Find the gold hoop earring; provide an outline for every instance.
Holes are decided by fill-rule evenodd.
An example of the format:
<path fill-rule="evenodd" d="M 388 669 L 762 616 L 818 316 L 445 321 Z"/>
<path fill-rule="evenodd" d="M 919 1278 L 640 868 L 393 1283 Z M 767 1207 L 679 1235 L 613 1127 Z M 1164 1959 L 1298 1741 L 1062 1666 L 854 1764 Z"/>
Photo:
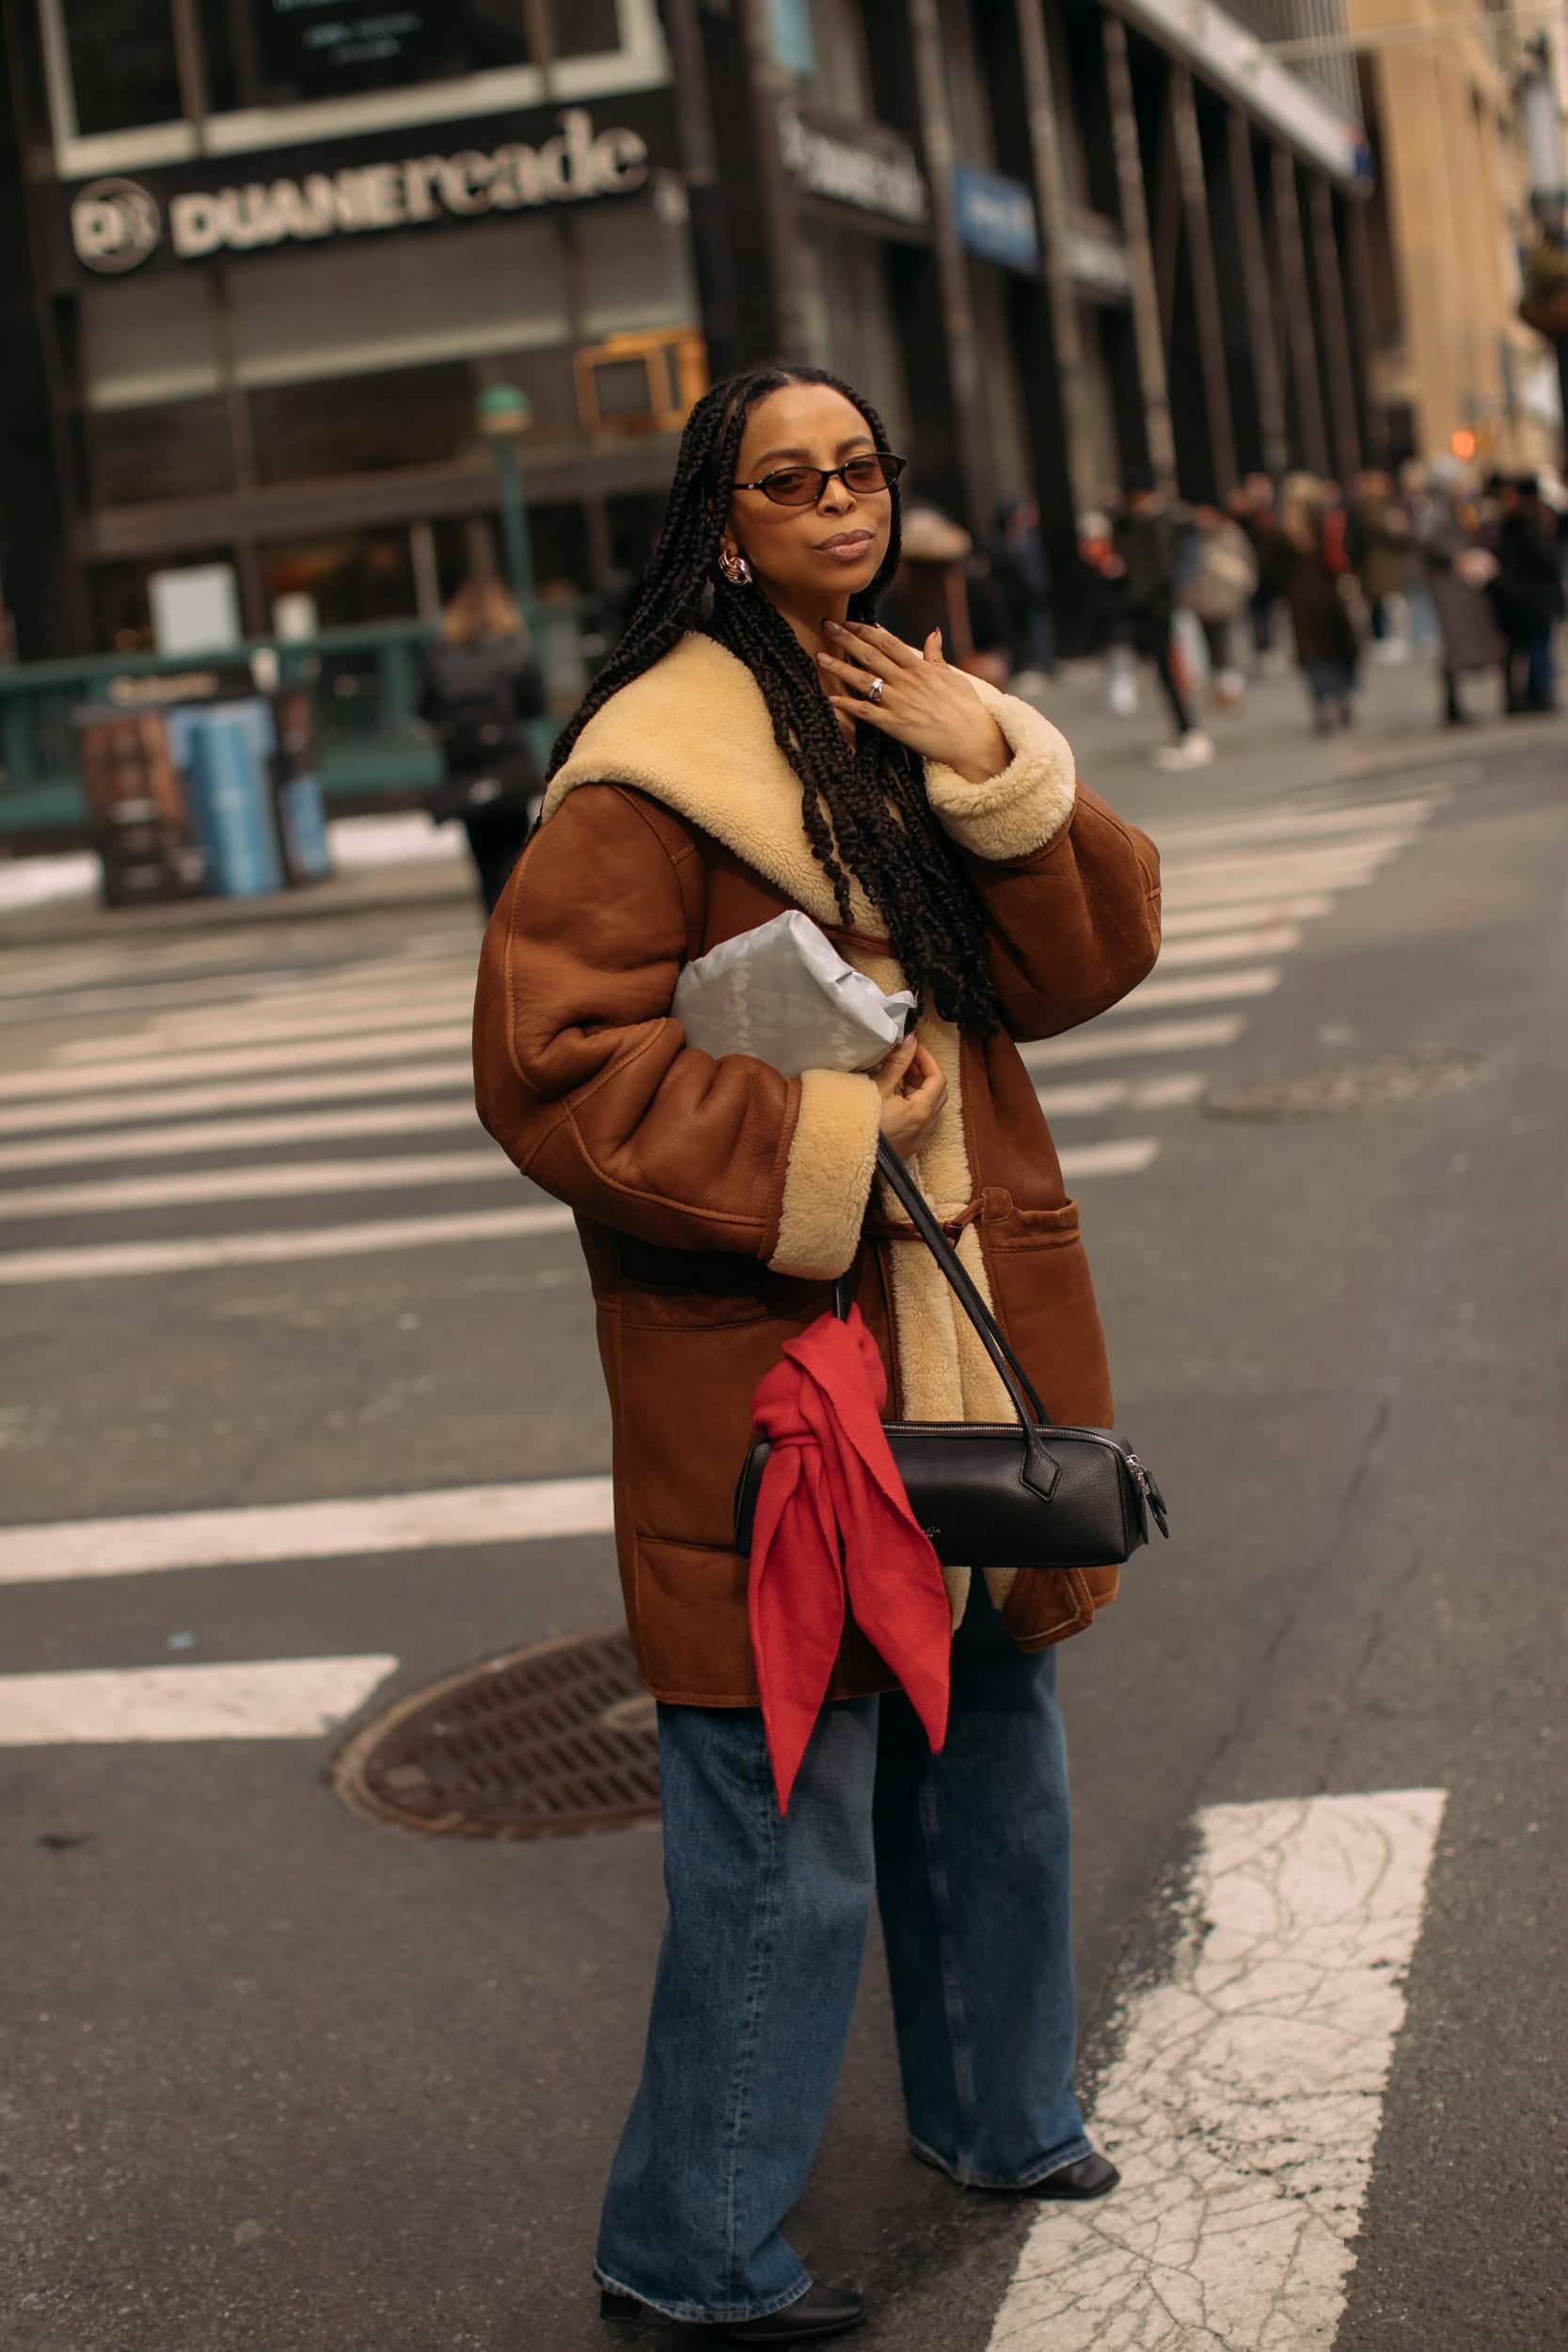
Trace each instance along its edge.
<path fill-rule="evenodd" d="M 733 586 L 743 587 L 751 583 L 752 577 L 752 568 L 747 559 L 737 551 L 725 550 L 721 553 L 719 561 L 720 569 L 725 580 Z"/>

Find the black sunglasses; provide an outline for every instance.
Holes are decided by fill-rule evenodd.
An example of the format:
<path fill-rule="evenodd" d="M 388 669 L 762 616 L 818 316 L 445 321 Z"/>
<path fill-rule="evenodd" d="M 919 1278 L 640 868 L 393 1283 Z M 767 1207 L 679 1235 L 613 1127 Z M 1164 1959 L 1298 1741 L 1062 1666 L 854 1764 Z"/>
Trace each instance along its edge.
<path fill-rule="evenodd" d="M 858 454 L 833 469 L 797 465 L 775 470 L 756 482 L 736 483 L 736 489 L 758 489 L 774 503 L 794 508 L 817 504 L 830 480 L 841 479 L 850 493 L 863 496 L 889 489 L 899 478 L 909 462 L 903 456 L 880 452 Z"/>

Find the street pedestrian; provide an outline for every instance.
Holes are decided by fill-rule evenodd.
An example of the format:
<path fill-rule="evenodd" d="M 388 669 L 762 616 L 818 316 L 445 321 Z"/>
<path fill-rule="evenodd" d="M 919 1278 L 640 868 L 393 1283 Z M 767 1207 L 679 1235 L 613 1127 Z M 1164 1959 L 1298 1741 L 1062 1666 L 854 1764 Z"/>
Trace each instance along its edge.
<path fill-rule="evenodd" d="M 1324 734 L 1352 723 L 1360 646 L 1355 623 L 1344 591 L 1351 582 L 1345 539 L 1345 516 L 1333 487 L 1305 473 L 1289 476 L 1282 489 L 1279 527 L 1287 553 L 1284 580 L 1284 597 L 1291 616 L 1297 660 L 1308 693 L 1314 733 Z"/>
<path fill-rule="evenodd" d="M 1429 472 L 1429 502 L 1418 531 L 1430 594 L 1438 620 L 1445 723 L 1452 727 L 1469 723 L 1460 692 L 1460 679 L 1478 673 L 1501 673 L 1506 658 L 1506 642 L 1496 616 L 1489 590 L 1498 571 L 1497 557 L 1485 545 L 1473 476 L 1462 461 L 1450 458 L 1435 460 Z"/>
<path fill-rule="evenodd" d="M 1102 1425 L 1111 1414 L 1103 1346 L 1072 1204 L 1016 1043 L 1089 1020 L 1139 981 L 1156 955 L 1157 856 L 1082 787 L 1067 743 L 1036 709 L 950 667 L 935 627 L 917 649 L 875 624 L 876 600 L 899 561 L 898 459 L 868 404 L 818 370 L 760 367 L 715 387 L 691 410 L 643 599 L 556 750 L 542 822 L 486 934 L 475 1016 L 480 1115 L 523 1171 L 575 1209 L 592 1275 L 612 1415 L 619 1557 L 639 1666 L 657 1701 L 668 1914 L 641 2080 L 609 2182 L 595 2268 L 608 2320 L 631 2322 L 643 2305 L 736 2342 L 784 2344 L 841 2333 L 864 2316 L 859 2296 L 813 2283 L 782 2231 L 809 2172 L 839 2070 L 874 1891 L 882 1912 L 912 2150 L 966 2188 L 1054 2200 L 1102 2196 L 1118 2177 L 1089 2142 L 1075 2092 L 1068 1803 L 1052 1645 L 1090 1622 L 1111 1573 L 943 1571 L 954 1632 L 949 1732 L 939 1755 L 853 1619 L 785 1813 L 775 1797 L 732 1513 L 757 1385 L 848 1279 L 903 1412 L 922 1419 L 992 1420 L 1002 1397 L 928 1252 L 903 1245 L 872 1187 L 879 1134 L 907 1159 L 1004 1319 L 1053 1417 Z M 793 906 L 813 914 L 880 984 L 919 993 L 920 1028 L 873 1077 L 811 1069 L 794 1079 L 739 1053 L 716 1058 L 689 1047 L 669 1006 L 683 963 Z"/>
<path fill-rule="evenodd" d="M 1235 661 L 1234 633 L 1259 582 L 1258 562 L 1247 538 L 1238 523 L 1211 503 L 1195 507 L 1191 560 L 1180 591 L 1180 599 L 1198 623 L 1204 640 L 1214 700 L 1221 707 L 1233 708 L 1242 704 L 1245 681 Z"/>
<path fill-rule="evenodd" d="M 1231 516 L 1247 534 L 1258 568 L 1257 582 L 1249 600 L 1254 675 L 1261 675 L 1274 658 L 1277 621 L 1283 599 L 1283 586 L 1288 552 L 1280 532 L 1275 487 L 1269 475 L 1259 471 L 1249 474 L 1230 501 Z"/>
<path fill-rule="evenodd" d="M 1125 612 L 1126 566 L 1115 549 L 1113 522 L 1107 510 L 1088 508 L 1076 518 L 1076 557 L 1072 581 L 1072 605 L 1084 652 L 1103 661 L 1103 703 L 1110 715 L 1126 718 L 1137 711 L 1137 660 L 1130 644 Z"/>
<path fill-rule="evenodd" d="M 487 575 L 464 581 L 445 610 L 440 639 L 428 655 L 418 713 L 432 729 L 441 752 L 445 774 L 426 803 L 436 824 L 462 819 L 486 914 L 494 909 L 524 843 L 540 781 L 524 723 L 545 708 L 540 669 L 527 641 L 519 609 L 499 579 Z"/>
<path fill-rule="evenodd" d="M 1493 549 L 1499 568 L 1490 586 L 1494 609 L 1506 644 L 1504 661 L 1506 708 L 1510 715 L 1551 711 L 1556 706 L 1552 635 L 1564 612 L 1564 591 L 1557 518 L 1543 501 L 1539 480 L 1534 475 L 1499 482 Z"/>
<path fill-rule="evenodd" d="M 1365 599 L 1376 660 L 1403 660 L 1409 648 L 1399 626 L 1402 617 L 1405 574 L 1411 537 L 1411 520 L 1386 472 L 1372 468 L 1357 475 L 1348 508 L 1347 550 Z"/>
<path fill-rule="evenodd" d="M 933 628 L 940 633 L 944 660 L 998 686 L 1007 683 L 1012 666 L 1005 603 L 968 532 L 931 504 L 911 506 L 905 515 L 900 563 L 883 601 L 887 625 L 911 642 L 923 643 Z"/>
<path fill-rule="evenodd" d="M 1205 765 L 1213 758 L 1213 743 L 1196 723 L 1176 667 L 1172 636 L 1178 588 L 1191 527 L 1187 516 L 1156 489 L 1151 474 L 1131 475 L 1127 487 L 1125 511 L 1117 523 L 1115 546 L 1125 578 L 1124 621 L 1132 649 L 1154 668 L 1176 729 L 1176 740 L 1155 755 L 1158 766 L 1179 770 Z"/>
<path fill-rule="evenodd" d="M 1003 503 L 988 550 L 990 574 L 1007 616 L 1014 690 L 1035 694 L 1046 688 L 1056 673 L 1056 654 L 1052 566 L 1041 531 L 1037 503 L 1031 497 L 1017 495 Z"/>

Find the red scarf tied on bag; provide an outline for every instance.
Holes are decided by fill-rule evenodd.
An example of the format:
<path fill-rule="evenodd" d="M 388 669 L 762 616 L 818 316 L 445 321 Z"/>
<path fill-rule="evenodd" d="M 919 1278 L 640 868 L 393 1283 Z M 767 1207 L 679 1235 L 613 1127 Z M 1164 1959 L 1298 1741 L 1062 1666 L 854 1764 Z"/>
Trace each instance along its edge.
<path fill-rule="evenodd" d="M 752 1400 L 753 1420 L 771 1442 L 755 1507 L 749 1596 L 750 1624 L 768 1748 L 781 1813 L 786 1812 L 791 1789 L 828 1690 L 843 1636 L 847 1607 L 914 1706 L 934 1752 L 943 1744 L 948 1711 L 951 1629 L 949 1603 L 934 1549 L 915 1519 L 880 1422 L 887 1386 L 880 1358 L 857 1307 L 845 1321 L 827 1313 L 784 1347 L 784 1360 L 763 1378 Z"/>

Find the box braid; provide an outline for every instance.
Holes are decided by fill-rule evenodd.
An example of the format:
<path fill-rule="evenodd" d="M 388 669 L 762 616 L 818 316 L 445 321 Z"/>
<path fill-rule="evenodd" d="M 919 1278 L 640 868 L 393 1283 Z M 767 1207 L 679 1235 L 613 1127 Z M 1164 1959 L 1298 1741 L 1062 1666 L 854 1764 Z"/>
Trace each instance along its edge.
<path fill-rule="evenodd" d="M 820 687 L 815 665 L 783 616 L 755 584 L 735 586 L 719 572 L 717 561 L 745 424 L 758 400 L 791 384 L 823 384 L 843 394 L 863 417 L 878 450 L 890 447 L 880 418 L 863 398 L 826 371 L 772 364 L 752 368 L 714 387 L 693 407 L 683 434 L 661 535 L 628 625 L 553 750 L 550 775 L 564 762 L 589 721 L 620 688 L 647 670 L 692 630 L 704 629 L 748 666 L 765 697 L 776 740 L 802 784 L 801 816 L 810 846 L 832 888 L 842 925 L 852 928 L 851 876 L 879 913 L 895 956 L 912 985 L 944 1018 L 990 1035 L 1001 1025 L 990 968 L 984 910 L 959 858 L 927 803 L 921 758 L 869 725 L 861 727 L 852 751 Z M 879 593 L 899 564 L 898 486 L 894 485 L 889 548 L 874 580 L 849 601 L 850 618 L 872 619 Z"/>

